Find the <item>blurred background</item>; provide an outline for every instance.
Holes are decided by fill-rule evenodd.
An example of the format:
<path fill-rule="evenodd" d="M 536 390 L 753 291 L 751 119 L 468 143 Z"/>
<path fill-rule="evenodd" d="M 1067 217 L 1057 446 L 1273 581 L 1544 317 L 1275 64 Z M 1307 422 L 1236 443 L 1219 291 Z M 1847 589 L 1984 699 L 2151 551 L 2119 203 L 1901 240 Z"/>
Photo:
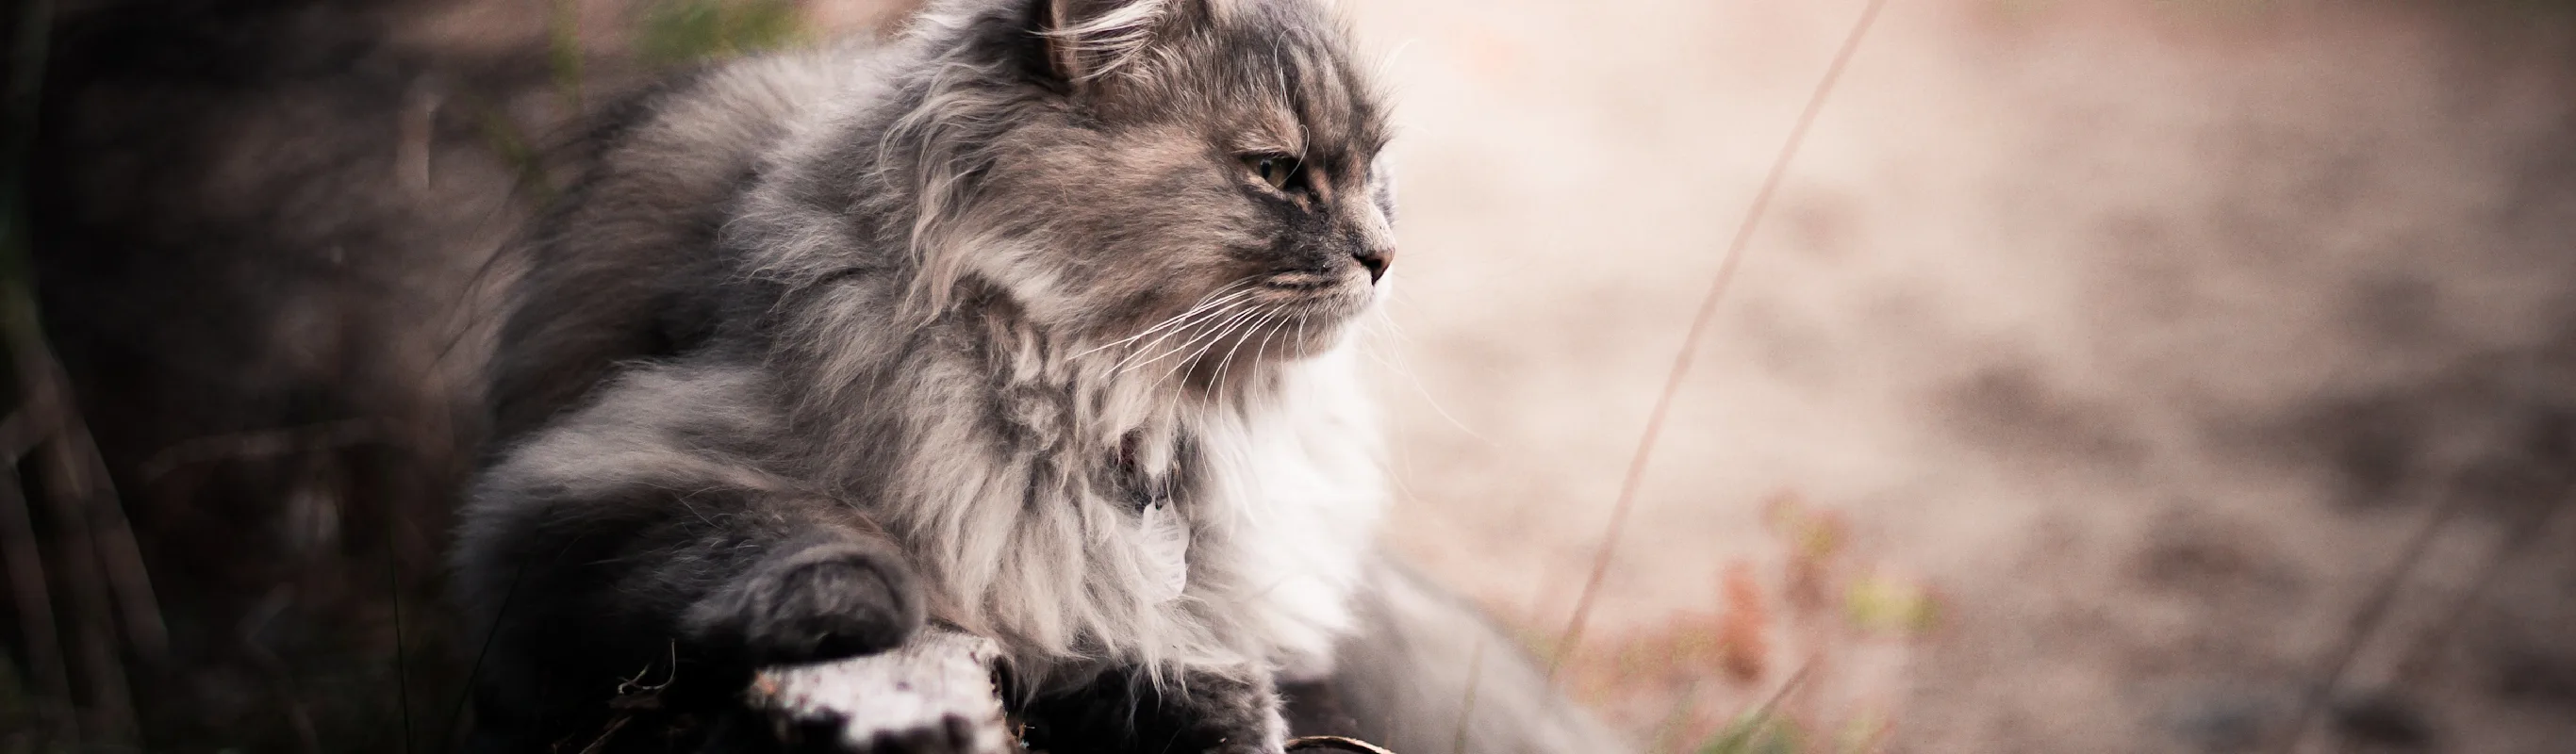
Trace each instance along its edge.
<path fill-rule="evenodd" d="M 1487 607 L 1539 662 L 1562 660 L 1559 682 L 1650 752 L 2568 752 L 2576 744 L 2576 125 L 2576 6 L 2539 0 L 1892 0 L 1869 30 L 1742 256 L 1621 527 L 1612 506 L 1672 360 L 1765 172 L 1867 0 L 1342 0 L 1340 7 L 1397 95 L 1404 257 L 1385 319 L 1368 340 L 1392 419 L 1400 497 L 1387 545 Z M 487 262 L 564 185 L 556 160 L 581 115 L 660 75 L 728 56 L 899 27 L 913 4 L 896 0 L 24 0 L 10 11 L 5 309 L 17 407 L 0 426 L 16 480 L 0 487 L 10 617 L 0 629 L 0 753 L 136 747 L 165 751 L 431 751 L 451 741 L 469 658 L 438 593 L 449 504 L 477 452 L 477 348 L 492 305 Z M 1567 633 L 1596 567 L 1603 573 L 1579 637 Z"/>

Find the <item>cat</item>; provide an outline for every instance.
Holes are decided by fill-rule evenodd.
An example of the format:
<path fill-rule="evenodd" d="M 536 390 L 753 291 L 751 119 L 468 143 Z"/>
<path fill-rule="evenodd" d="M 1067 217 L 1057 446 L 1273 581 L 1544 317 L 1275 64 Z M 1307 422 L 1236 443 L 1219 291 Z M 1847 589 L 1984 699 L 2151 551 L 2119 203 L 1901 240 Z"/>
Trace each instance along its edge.
<path fill-rule="evenodd" d="M 592 169 L 530 237 L 493 362 L 495 451 L 470 492 L 454 558 L 460 599 L 488 643 L 476 700 L 475 750 L 520 751 L 616 739 L 611 699 L 649 677 L 670 679 L 655 707 L 717 706 L 758 668 L 882 652 L 934 625 L 998 641 L 1013 704 L 1037 749 L 1278 753 L 1288 730 L 1282 686 L 1305 698 L 1337 688 L 1336 664 L 1354 634 L 1429 602 L 1370 549 L 1386 493 L 1377 432 L 1349 341 L 1380 296 L 1396 254 L 1386 106 L 1325 9 L 1305 0 L 960 0 L 934 4 L 900 40 L 752 59 L 701 72 L 631 98 L 586 139 Z M 1546 710 L 1544 686 L 1499 705 Z M 1481 622 L 1454 635 L 1498 640 Z"/>

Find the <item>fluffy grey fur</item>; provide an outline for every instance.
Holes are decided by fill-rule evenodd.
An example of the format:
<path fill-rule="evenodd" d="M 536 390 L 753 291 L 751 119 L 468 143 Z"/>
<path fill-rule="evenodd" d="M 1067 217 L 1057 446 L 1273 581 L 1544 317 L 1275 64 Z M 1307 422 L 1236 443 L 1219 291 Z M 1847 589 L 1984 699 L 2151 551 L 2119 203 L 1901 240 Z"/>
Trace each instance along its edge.
<path fill-rule="evenodd" d="M 1348 628 L 1383 490 L 1372 421 L 1344 343 L 1394 254 L 1381 108 L 1320 9 L 1296 0 L 1010 0 L 946 3 L 898 43 L 744 62 L 644 96 L 599 137 L 598 167 L 535 242 L 500 347 L 495 397 L 506 448 L 478 480 L 457 552 L 463 600 L 492 631 L 477 739 L 485 749 L 533 749 L 601 728 L 620 680 L 659 663 L 718 689 L 748 666 L 882 651 L 932 619 L 1000 640 L 1036 736 L 1053 750 L 1278 751 L 1282 740 L 1276 679 L 1321 677 Z"/>

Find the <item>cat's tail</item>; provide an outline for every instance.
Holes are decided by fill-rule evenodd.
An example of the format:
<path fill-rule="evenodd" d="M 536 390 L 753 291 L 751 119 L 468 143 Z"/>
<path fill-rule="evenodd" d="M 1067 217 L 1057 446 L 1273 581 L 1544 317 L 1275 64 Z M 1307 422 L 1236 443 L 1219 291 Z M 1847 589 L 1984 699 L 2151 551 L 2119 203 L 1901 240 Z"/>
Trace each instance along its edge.
<path fill-rule="evenodd" d="M 1636 750 L 1551 686 L 1535 660 L 1473 606 L 1403 565 L 1381 556 L 1357 605 L 1362 623 L 1338 651 L 1332 689 L 1362 738 L 1406 754 L 1615 754 Z"/>

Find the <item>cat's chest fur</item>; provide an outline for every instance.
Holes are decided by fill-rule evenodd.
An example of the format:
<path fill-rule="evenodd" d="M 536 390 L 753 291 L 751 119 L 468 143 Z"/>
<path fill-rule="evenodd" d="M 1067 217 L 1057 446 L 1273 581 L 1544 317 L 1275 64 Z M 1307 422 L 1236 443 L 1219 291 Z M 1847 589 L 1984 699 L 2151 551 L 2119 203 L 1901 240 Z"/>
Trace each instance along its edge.
<path fill-rule="evenodd" d="M 1160 665 L 1273 664 L 1295 671 L 1324 669 L 1332 642 L 1351 622 L 1347 603 L 1385 501 L 1372 418 L 1346 349 L 1278 366 L 1258 392 L 1219 401 L 1184 400 L 1168 382 L 1124 382 L 1095 366 L 1033 357 L 1015 364 L 983 359 L 941 359 L 920 372 L 941 399 L 918 402 L 887 484 L 889 529 L 922 554 L 948 620 L 1007 639 L 1025 662 L 1104 655 Z"/>

